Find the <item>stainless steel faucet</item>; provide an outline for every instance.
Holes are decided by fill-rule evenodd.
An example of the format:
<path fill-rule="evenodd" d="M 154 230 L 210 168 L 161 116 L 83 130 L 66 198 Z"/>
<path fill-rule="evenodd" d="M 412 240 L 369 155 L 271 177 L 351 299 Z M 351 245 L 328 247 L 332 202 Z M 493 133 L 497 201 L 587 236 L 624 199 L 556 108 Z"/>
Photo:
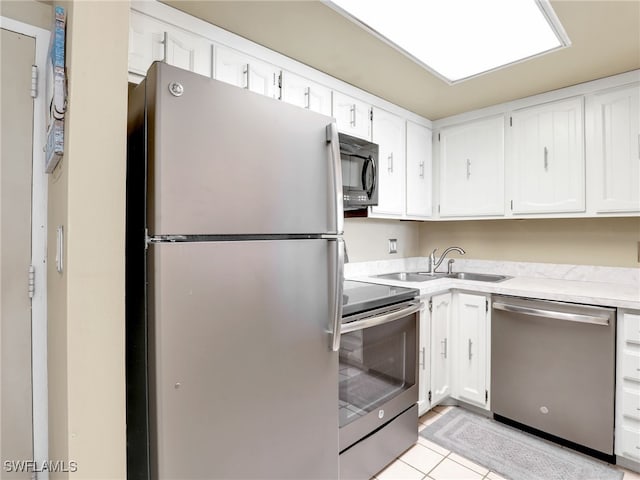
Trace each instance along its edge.
<path fill-rule="evenodd" d="M 461 254 L 466 254 L 465 250 L 460 247 L 453 246 L 445 249 L 445 250 L 438 260 L 435 259 L 435 255 L 437 248 L 433 250 L 429 256 L 428 269 L 427 273 L 431 274 L 436 273 L 437 269 L 443 261 L 448 253 L 453 250 L 457 251 Z"/>

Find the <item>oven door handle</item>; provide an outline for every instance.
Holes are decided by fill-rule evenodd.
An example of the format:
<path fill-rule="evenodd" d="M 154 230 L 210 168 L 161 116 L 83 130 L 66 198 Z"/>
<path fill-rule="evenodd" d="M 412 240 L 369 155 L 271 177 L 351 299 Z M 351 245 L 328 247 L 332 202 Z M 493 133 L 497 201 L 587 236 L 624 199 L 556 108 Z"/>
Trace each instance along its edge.
<path fill-rule="evenodd" d="M 343 334 L 355 331 L 373 327 L 385 324 L 402 318 L 417 312 L 424 307 L 424 302 L 412 302 L 405 308 L 385 314 L 364 319 L 344 324 L 341 326 L 340 333 Z"/>

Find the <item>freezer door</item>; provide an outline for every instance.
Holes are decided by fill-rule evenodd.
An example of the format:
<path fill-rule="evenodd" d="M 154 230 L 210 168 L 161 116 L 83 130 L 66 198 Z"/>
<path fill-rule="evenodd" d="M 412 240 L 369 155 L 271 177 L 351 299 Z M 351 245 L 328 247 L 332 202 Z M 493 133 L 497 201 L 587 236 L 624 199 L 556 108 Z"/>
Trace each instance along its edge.
<path fill-rule="evenodd" d="M 156 244 L 150 246 L 150 312 L 149 331 L 151 479 L 335 479 L 338 475 L 338 356 L 329 347 L 331 268 L 336 242 L 319 240 L 228 242 Z"/>
<path fill-rule="evenodd" d="M 255 234 L 312 234 L 341 233 L 342 205 L 342 187 L 338 140 L 332 141 L 326 127 L 332 123 L 332 118 L 161 63 L 155 63 L 149 71 L 147 81 L 148 177 L 148 226 L 150 235 Z"/>

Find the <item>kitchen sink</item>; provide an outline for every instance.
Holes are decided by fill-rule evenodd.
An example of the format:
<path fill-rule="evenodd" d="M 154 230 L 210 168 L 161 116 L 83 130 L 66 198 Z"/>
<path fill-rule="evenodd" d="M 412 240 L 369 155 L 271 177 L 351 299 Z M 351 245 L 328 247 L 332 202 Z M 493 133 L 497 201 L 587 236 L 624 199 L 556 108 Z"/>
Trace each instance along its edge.
<path fill-rule="evenodd" d="M 391 280 L 403 281 L 412 282 L 420 282 L 432 280 L 447 277 L 447 273 L 436 273 L 432 274 L 424 272 L 399 272 L 395 273 L 383 274 L 378 275 L 374 275 L 374 277 L 379 278 Z"/>
<path fill-rule="evenodd" d="M 492 274 L 488 274 L 465 272 L 459 272 L 446 275 L 450 278 L 465 280 L 479 281 L 490 282 L 499 282 L 505 280 L 509 278 L 508 276 Z"/>
<path fill-rule="evenodd" d="M 422 282 L 442 278 L 452 278 L 456 279 L 489 282 L 498 282 L 506 280 L 511 277 L 501 275 L 464 272 L 458 272 L 450 274 L 444 273 L 410 272 L 397 272 L 393 273 L 374 275 L 374 277 L 383 279 L 410 282 Z"/>

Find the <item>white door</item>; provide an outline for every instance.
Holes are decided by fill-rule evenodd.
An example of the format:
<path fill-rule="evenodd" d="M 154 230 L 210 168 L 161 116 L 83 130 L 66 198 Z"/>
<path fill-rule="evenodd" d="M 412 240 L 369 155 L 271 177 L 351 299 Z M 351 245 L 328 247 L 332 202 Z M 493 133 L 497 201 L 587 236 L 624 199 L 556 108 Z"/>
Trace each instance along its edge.
<path fill-rule="evenodd" d="M 35 61 L 35 38 L 1 29 L 1 114 L 0 209 L 0 379 L 0 450 L 2 460 L 33 460 L 33 442 L 31 340 L 31 303 L 28 290 L 29 268 L 31 261 L 31 208 L 33 101 L 30 95 L 31 79 L 31 68 Z M 9 475 L 4 468 L 2 478 L 31 478 L 29 471 Z"/>
<path fill-rule="evenodd" d="M 450 342 L 451 334 L 451 305 L 452 297 L 451 293 L 433 296 L 432 298 L 431 331 L 431 388 L 432 394 L 431 401 L 431 405 L 435 405 L 451 394 L 451 384 L 450 379 L 451 375 L 450 366 L 451 362 L 450 358 L 451 346 Z"/>
<path fill-rule="evenodd" d="M 370 119 L 371 107 L 365 103 L 343 94 L 333 91 L 332 98 L 332 108 L 333 116 L 336 120 L 339 131 L 360 138 L 367 140 L 371 140 L 371 121 Z"/>
<path fill-rule="evenodd" d="M 405 198 L 405 166 L 406 144 L 405 121 L 400 117 L 380 109 L 374 108 L 372 126 L 372 139 L 379 147 L 378 178 L 378 206 L 371 208 L 372 217 L 378 214 L 398 216 L 402 216 L 404 212 Z"/>
<path fill-rule="evenodd" d="M 440 202 L 440 213 L 442 217 L 504 215 L 504 116 L 496 116 L 442 129 L 439 136 Z"/>
<path fill-rule="evenodd" d="M 266 63 L 235 50 L 220 46 L 215 47 L 215 70 L 214 75 L 216 79 L 273 98 L 279 98 L 280 94 L 278 84 L 280 70 L 270 64 Z"/>
<path fill-rule="evenodd" d="M 512 113 L 512 149 L 513 177 L 511 183 L 513 187 L 513 213 L 535 213 L 580 212 L 585 210 L 585 170 L 583 109 L 582 98 L 573 98 L 561 101 L 525 109 Z"/>
<path fill-rule="evenodd" d="M 596 94 L 587 99 L 587 159 L 589 167 L 588 176 L 589 189 L 594 192 L 595 211 L 599 213 L 610 212 L 640 212 L 640 85 L 636 84 L 632 86 Z"/>
<path fill-rule="evenodd" d="M 487 318 L 488 304 L 485 296 L 460 293 L 456 295 L 456 304 L 455 327 L 453 335 L 455 339 L 455 357 L 453 373 L 455 380 L 455 386 L 454 391 L 456 398 L 485 407 L 487 398 L 487 370 L 486 366 L 487 358 Z"/>
<path fill-rule="evenodd" d="M 289 72 L 283 71 L 282 76 L 282 101 L 326 115 L 331 117 L 331 90 L 328 88 L 302 77 Z"/>
<path fill-rule="evenodd" d="M 406 212 L 408 217 L 421 217 L 428 218 L 432 216 L 432 132 L 427 128 L 407 120 L 406 127 Z"/>

